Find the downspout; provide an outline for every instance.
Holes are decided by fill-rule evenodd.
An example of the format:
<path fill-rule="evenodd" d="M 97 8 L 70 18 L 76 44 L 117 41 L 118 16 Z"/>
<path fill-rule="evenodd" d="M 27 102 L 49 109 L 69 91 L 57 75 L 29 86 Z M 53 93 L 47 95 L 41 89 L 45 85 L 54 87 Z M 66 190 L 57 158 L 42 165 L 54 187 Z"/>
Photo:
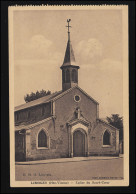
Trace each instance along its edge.
<path fill-rule="evenodd" d="M 55 101 L 52 100 L 51 103 L 51 113 L 53 124 L 54 130 L 54 134 L 56 130 L 55 123 L 56 118 L 55 113 Z"/>

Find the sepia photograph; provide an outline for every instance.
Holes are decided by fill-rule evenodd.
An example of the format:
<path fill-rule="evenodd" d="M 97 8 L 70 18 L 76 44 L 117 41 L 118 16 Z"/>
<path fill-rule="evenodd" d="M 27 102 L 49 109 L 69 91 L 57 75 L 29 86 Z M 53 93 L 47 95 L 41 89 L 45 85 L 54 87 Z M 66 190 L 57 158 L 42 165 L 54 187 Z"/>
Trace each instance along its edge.
<path fill-rule="evenodd" d="M 9 91 L 10 97 L 9 101 L 10 107 L 10 173 L 10 183 L 11 187 L 59 187 L 83 186 L 87 187 L 96 186 L 129 186 L 129 139 L 128 74 L 128 5 L 109 6 L 104 5 L 102 6 L 9 6 L 8 12 L 9 18 Z"/>

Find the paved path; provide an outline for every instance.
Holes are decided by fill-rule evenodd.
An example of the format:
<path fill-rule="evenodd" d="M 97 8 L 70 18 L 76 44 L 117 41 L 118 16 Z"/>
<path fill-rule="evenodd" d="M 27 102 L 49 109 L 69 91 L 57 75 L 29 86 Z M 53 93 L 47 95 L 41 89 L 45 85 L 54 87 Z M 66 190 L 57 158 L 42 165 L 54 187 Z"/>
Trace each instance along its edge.
<path fill-rule="evenodd" d="M 23 180 L 27 181 L 38 180 L 36 181 L 43 180 L 88 180 L 97 179 L 95 180 L 102 179 L 106 180 L 113 179 L 122 179 L 123 177 L 123 158 L 115 158 L 113 159 L 107 159 L 91 160 L 71 162 L 48 163 L 44 164 L 28 165 L 16 165 L 15 168 L 15 172 L 16 180 Z"/>
<path fill-rule="evenodd" d="M 121 158 L 124 156 L 120 155 L 119 157 L 114 157 L 108 156 L 110 157 L 104 156 L 95 156 L 85 157 L 81 157 L 65 158 L 49 159 L 45 160 L 29 161 L 19 162 L 14 163 L 17 165 L 27 165 L 32 164 L 30 165 L 35 164 L 44 164 L 53 163 L 57 163 L 72 162 L 84 161 L 97 160 L 108 160 Z"/>

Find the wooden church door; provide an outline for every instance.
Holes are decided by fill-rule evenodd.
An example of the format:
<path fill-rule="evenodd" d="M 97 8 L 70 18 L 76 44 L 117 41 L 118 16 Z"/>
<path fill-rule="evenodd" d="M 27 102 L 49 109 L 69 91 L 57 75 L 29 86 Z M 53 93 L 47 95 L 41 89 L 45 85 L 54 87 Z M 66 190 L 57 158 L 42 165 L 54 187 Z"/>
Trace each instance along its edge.
<path fill-rule="evenodd" d="M 73 156 L 75 157 L 84 156 L 85 154 L 85 136 L 82 132 L 78 130 L 79 131 L 75 131 L 73 135 Z"/>

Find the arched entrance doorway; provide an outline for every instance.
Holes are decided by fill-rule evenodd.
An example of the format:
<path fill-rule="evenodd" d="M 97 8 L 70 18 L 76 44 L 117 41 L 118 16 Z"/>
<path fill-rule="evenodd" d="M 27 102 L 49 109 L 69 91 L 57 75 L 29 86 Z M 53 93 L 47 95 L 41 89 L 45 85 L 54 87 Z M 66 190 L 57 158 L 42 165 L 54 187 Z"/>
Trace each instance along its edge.
<path fill-rule="evenodd" d="M 80 131 L 81 130 L 76 130 L 73 135 L 73 156 L 76 157 L 85 156 L 85 134 Z"/>

